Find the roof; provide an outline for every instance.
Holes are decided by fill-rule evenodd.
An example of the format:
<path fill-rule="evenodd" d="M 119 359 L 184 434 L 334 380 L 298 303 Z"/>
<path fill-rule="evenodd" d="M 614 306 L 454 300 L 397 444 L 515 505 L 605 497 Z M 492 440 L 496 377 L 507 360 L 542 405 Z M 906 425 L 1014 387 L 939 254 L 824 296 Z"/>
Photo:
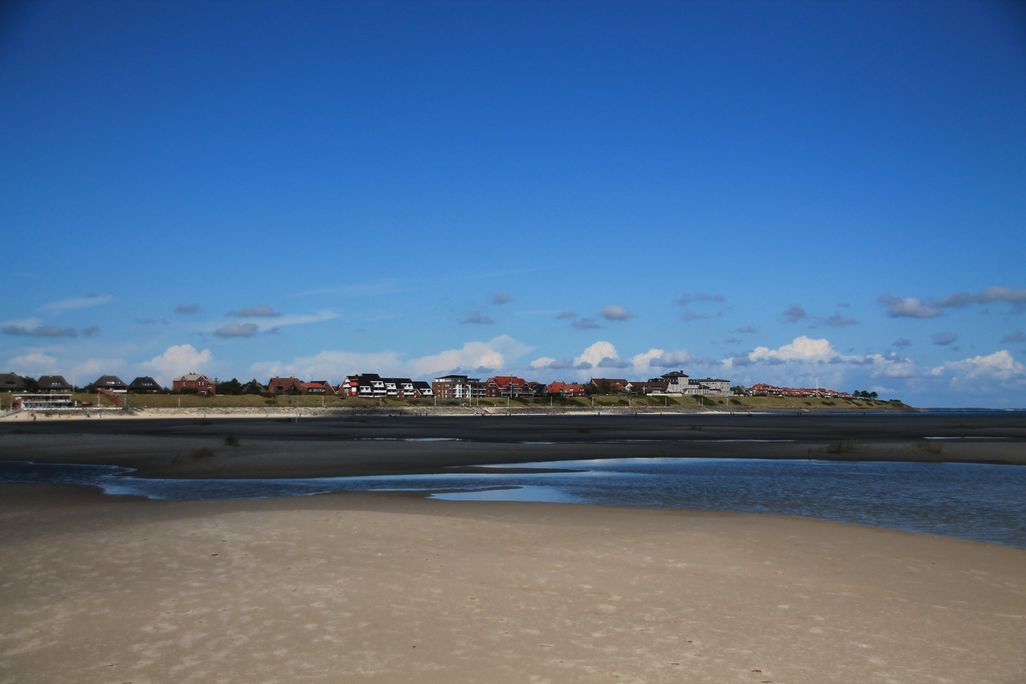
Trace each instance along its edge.
<path fill-rule="evenodd" d="M 129 387 L 137 389 L 142 388 L 162 388 L 162 386 L 153 378 L 149 376 L 141 376 L 135 378 L 129 385 Z"/>
<path fill-rule="evenodd" d="M 94 386 L 101 385 L 106 385 L 108 386 L 115 385 L 128 386 L 119 377 L 111 375 L 104 375 L 97 379 L 93 384 Z"/>
<path fill-rule="evenodd" d="M 39 389 L 58 388 L 71 388 L 72 386 L 63 376 L 57 375 L 44 375 L 39 378 L 37 382 Z"/>
<path fill-rule="evenodd" d="M 25 379 L 14 373 L 2 373 L 0 376 L 0 389 L 23 389 L 25 386 Z"/>
<path fill-rule="evenodd" d="M 209 378 L 204 375 L 194 372 L 190 372 L 180 377 L 175 379 L 176 382 L 196 382 L 198 381 L 211 382 Z"/>

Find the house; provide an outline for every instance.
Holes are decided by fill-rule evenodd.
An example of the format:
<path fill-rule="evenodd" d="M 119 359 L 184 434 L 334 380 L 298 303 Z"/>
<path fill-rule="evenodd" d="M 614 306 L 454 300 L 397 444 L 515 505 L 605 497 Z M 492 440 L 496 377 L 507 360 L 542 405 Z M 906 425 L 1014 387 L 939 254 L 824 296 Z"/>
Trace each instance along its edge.
<path fill-rule="evenodd" d="M 730 380 L 711 378 L 694 379 L 682 371 L 673 371 L 663 375 L 659 378 L 653 378 L 649 382 L 657 382 L 662 381 L 666 383 L 665 393 L 696 396 L 717 395 L 725 395 L 730 393 Z"/>
<path fill-rule="evenodd" d="M 386 392 L 383 380 L 378 374 L 372 373 L 365 373 L 346 376 L 340 386 L 340 393 L 346 396 L 372 397 L 379 396 L 385 396 Z"/>
<path fill-rule="evenodd" d="M 523 395 L 526 381 L 522 378 L 514 376 L 494 376 L 486 381 L 485 386 L 486 396 L 491 397 L 519 397 Z"/>
<path fill-rule="evenodd" d="M 73 387 L 63 376 L 55 375 L 44 375 L 39 378 L 37 382 L 39 392 L 55 392 L 68 393 L 73 391 Z"/>
<path fill-rule="evenodd" d="M 141 376 L 136 378 L 128 385 L 128 391 L 132 393 L 144 393 L 163 392 L 164 388 L 153 378 L 148 376 Z"/>
<path fill-rule="evenodd" d="M 589 394 L 611 394 L 629 391 L 629 387 L 630 383 L 626 379 L 608 378 L 592 378 L 587 384 L 586 389 Z"/>
<path fill-rule="evenodd" d="M 471 378 L 465 375 L 448 375 L 433 379 L 432 390 L 436 397 L 444 399 L 455 399 L 476 398 L 486 396 L 484 384 L 477 378 Z"/>
<path fill-rule="evenodd" d="M 547 385 L 546 392 L 549 396 L 570 397 L 577 397 L 585 395 L 585 386 L 578 383 L 568 383 L 560 381 L 555 381 Z"/>
<path fill-rule="evenodd" d="M 632 381 L 628 384 L 627 391 L 633 394 L 647 395 L 654 394 L 662 394 L 667 392 L 668 382 L 662 379 L 652 379 L 647 381 Z"/>
<path fill-rule="evenodd" d="M 212 395 L 216 394 L 216 383 L 206 376 L 195 372 L 191 372 L 173 380 L 173 386 L 172 391 L 175 393 L 195 393 L 199 394 Z"/>
<path fill-rule="evenodd" d="M 547 385 L 544 383 L 533 381 L 527 381 L 524 385 L 523 395 L 529 397 L 541 397 L 546 395 L 547 391 Z"/>
<path fill-rule="evenodd" d="M 15 392 L 26 391 L 26 383 L 24 378 L 14 373 L 2 373 L 0 376 L 0 391 Z"/>
<path fill-rule="evenodd" d="M 117 376 L 109 375 L 104 375 L 99 378 L 88 386 L 91 390 L 106 390 L 115 393 L 127 393 L 128 385 Z"/>
<path fill-rule="evenodd" d="M 430 384 L 424 381 L 414 381 L 413 386 L 416 398 L 430 398 L 434 396 L 432 388 Z"/>
<path fill-rule="evenodd" d="M 324 380 L 317 380 L 309 382 L 303 383 L 303 394 L 322 395 L 336 395 L 336 390 L 331 384 Z"/>
<path fill-rule="evenodd" d="M 304 393 L 304 384 L 299 378 L 291 377 L 272 377 L 269 381 L 267 388 L 268 393 L 274 395 L 278 394 L 299 395 Z"/>

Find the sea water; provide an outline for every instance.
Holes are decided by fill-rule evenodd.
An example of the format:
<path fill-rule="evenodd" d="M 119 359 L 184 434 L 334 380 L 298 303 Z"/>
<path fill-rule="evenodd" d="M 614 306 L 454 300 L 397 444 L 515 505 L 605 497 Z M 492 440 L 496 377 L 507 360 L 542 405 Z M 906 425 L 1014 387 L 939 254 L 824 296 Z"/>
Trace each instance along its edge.
<path fill-rule="evenodd" d="M 269 498 L 343 492 L 401 491 L 422 492 L 436 499 L 547 502 L 674 508 L 793 515 L 953 536 L 1026 548 L 1026 467 L 982 464 L 678 458 L 633 458 L 625 459 L 542 462 L 488 467 L 485 472 L 452 472 L 430 475 L 255 479 L 168 479 L 136 477 L 130 469 L 111 466 L 61 465 L 22 462 L 0 463 L 0 482 L 94 485 L 110 495 L 134 495 L 152 499 L 190 500 Z"/>

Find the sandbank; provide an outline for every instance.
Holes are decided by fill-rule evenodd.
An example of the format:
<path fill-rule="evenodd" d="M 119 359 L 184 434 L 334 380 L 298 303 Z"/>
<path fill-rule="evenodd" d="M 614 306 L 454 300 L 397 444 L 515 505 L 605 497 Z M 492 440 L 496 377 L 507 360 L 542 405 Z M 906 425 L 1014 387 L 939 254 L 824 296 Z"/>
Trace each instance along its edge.
<path fill-rule="evenodd" d="M 432 682 L 883 682 L 1018 682 L 1026 668 L 1026 551 L 992 545 L 797 518 L 561 505 L 431 501 L 408 495 L 340 495 L 261 501 L 157 502 L 102 496 L 86 488 L 0 485 L 0 677 L 1 682 L 417 681 Z"/>

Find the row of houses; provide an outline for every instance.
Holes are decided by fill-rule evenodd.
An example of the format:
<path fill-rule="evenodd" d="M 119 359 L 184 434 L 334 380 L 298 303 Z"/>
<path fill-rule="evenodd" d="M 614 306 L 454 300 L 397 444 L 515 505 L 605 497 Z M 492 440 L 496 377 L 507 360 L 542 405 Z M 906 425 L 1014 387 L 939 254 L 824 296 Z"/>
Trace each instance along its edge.
<path fill-rule="evenodd" d="M 375 373 L 349 374 L 337 387 L 325 380 L 305 381 L 295 377 L 272 377 L 266 386 L 252 381 L 245 386 L 247 390 L 272 395 L 309 395 L 375 398 L 434 398 L 463 400 L 478 398 L 580 397 L 589 394 L 615 394 L 722 395 L 730 393 L 729 381 L 710 378 L 695 379 L 680 371 L 674 371 L 657 378 L 632 381 L 620 378 L 593 378 L 587 384 L 559 381 L 541 383 L 510 375 L 493 376 L 484 380 L 466 375 L 453 374 L 437 377 L 430 383 L 403 377 L 385 377 Z M 43 376 L 33 383 L 27 378 L 8 373 L 0 375 L 0 391 L 72 392 L 75 388 L 61 376 Z M 155 380 L 149 376 L 137 377 L 130 384 L 113 375 L 103 375 L 86 388 L 116 393 L 167 391 Z M 173 379 L 172 392 L 214 395 L 218 390 L 218 381 L 200 373 L 192 372 Z"/>
<path fill-rule="evenodd" d="M 783 387 L 759 383 L 745 389 L 744 394 L 750 396 L 782 397 L 797 398 L 825 398 L 850 399 L 854 396 L 848 392 L 841 391 L 819 387 L 813 388 L 801 388 Z"/>

